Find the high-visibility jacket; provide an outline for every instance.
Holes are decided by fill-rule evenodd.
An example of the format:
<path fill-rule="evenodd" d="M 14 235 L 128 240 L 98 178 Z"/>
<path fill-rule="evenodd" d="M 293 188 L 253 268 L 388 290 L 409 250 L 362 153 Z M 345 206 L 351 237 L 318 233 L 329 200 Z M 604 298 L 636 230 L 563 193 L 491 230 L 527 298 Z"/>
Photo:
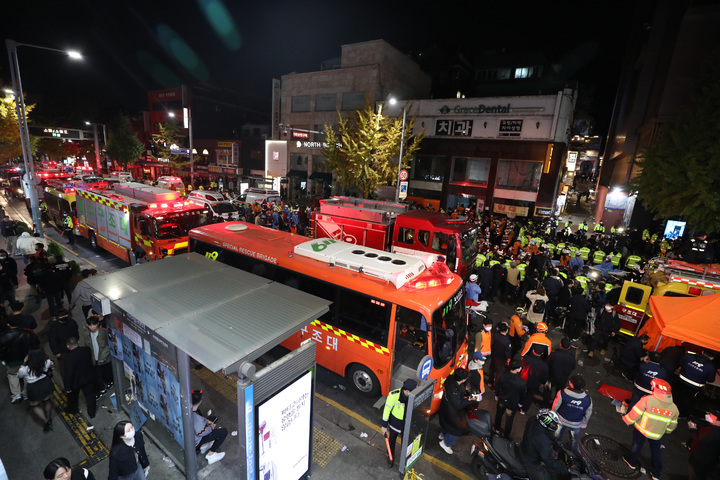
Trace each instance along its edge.
<path fill-rule="evenodd" d="M 68 229 L 72 229 L 74 228 L 74 224 L 72 219 L 70 216 L 66 216 L 63 220 L 63 226 Z"/>
<path fill-rule="evenodd" d="M 549 258 L 551 258 L 554 256 L 555 246 L 554 244 L 549 243 L 547 244 L 546 245 L 546 251 Z"/>
<path fill-rule="evenodd" d="M 490 263 L 489 261 L 488 265 L 490 268 L 496 264 L 498 264 L 501 262 L 497 260 L 490 260 Z"/>
<path fill-rule="evenodd" d="M 477 254 L 475 262 L 475 266 L 478 267 L 484 266 L 484 265 L 486 261 L 486 256 L 482 254 Z"/>
<path fill-rule="evenodd" d="M 587 294 L 588 289 L 587 288 L 587 284 L 589 280 L 588 278 L 582 275 L 578 275 L 575 279 L 580 285 L 583 289 L 583 294 Z"/>
<path fill-rule="evenodd" d="M 598 264 L 602 263 L 606 255 L 602 250 L 598 250 L 594 252 L 593 257 L 593 264 Z"/>
<path fill-rule="evenodd" d="M 616 233 L 616 229 L 615 226 L 612 226 L 610 230 L 611 235 L 612 234 L 615 234 Z"/>
<path fill-rule="evenodd" d="M 406 404 L 400 401 L 401 388 L 390 392 L 386 400 L 382 418 L 382 426 L 386 428 L 391 428 L 398 432 L 402 432 L 404 424 L 405 408 Z"/>
<path fill-rule="evenodd" d="M 487 358 L 491 353 L 491 344 L 492 330 L 488 332 L 483 329 L 476 334 L 476 339 L 475 352 L 481 352 Z M 477 341 L 480 340 L 480 342 Z"/>
<path fill-rule="evenodd" d="M 586 222 L 582 222 L 578 227 L 578 231 L 588 231 L 588 226 Z"/>
<path fill-rule="evenodd" d="M 630 255 L 627 260 L 626 264 L 626 268 L 630 269 L 641 262 L 641 257 L 640 257 L 636 255 Z"/>
<path fill-rule="evenodd" d="M 648 229 L 644 229 L 646 230 L 643 230 L 642 237 L 641 237 L 643 241 L 647 241 L 650 237 L 650 233 Z"/>
<path fill-rule="evenodd" d="M 615 254 L 612 259 L 612 263 L 616 269 L 619 267 L 620 262 L 622 258 L 622 254 L 618 252 L 618 253 Z"/>
<path fill-rule="evenodd" d="M 520 263 L 517 267 L 520 271 L 519 277 L 520 281 L 523 281 L 525 279 L 525 275 L 527 266 L 528 265 L 524 263 Z"/>
<path fill-rule="evenodd" d="M 572 245 L 568 247 L 568 248 L 571 258 L 575 256 L 575 252 L 577 251 L 577 247 Z"/>
<path fill-rule="evenodd" d="M 565 249 L 566 244 L 564 243 L 558 243 L 555 247 L 555 252 L 557 255 L 561 255 L 562 254 L 562 250 Z"/>
<path fill-rule="evenodd" d="M 679 411 L 677 407 L 672 401 L 672 395 L 663 395 L 663 401 L 654 395 L 646 395 L 640 399 L 632 409 L 622 418 L 627 425 L 632 425 L 647 438 L 655 440 L 659 440 L 666 433 L 672 432 L 677 426 L 677 420 L 679 415 Z"/>
<path fill-rule="evenodd" d="M 581 257 L 586 263 L 589 259 L 590 249 L 587 247 L 583 247 L 578 250 L 581 252 Z"/>
<path fill-rule="evenodd" d="M 605 231 L 605 226 L 599 223 L 597 224 L 596 224 L 594 228 L 594 232 L 604 233 Z"/>
<path fill-rule="evenodd" d="M 547 359 L 551 352 L 551 342 L 545 334 L 546 333 L 537 332 L 529 337 L 524 346 L 521 356 L 525 356 L 529 351 L 530 353 L 534 345 L 539 345 L 543 350 L 547 351 L 540 356 L 544 359 Z"/>

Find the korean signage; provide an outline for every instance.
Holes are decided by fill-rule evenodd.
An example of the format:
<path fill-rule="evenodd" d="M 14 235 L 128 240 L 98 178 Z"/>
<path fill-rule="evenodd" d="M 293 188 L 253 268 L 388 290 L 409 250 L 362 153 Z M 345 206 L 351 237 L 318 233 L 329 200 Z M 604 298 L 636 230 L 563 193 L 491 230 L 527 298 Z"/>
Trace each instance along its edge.
<path fill-rule="evenodd" d="M 504 120 L 500 120 L 499 132 L 499 136 L 520 136 L 520 132 L 522 131 L 523 120 Z"/>
<path fill-rule="evenodd" d="M 472 136 L 473 120 L 436 120 L 435 131 L 435 136 Z"/>
<path fill-rule="evenodd" d="M 265 143 L 265 164 L 266 176 L 271 176 L 282 177 L 287 176 L 288 157 L 287 156 L 287 141 L 267 140 Z"/>
<path fill-rule="evenodd" d="M 495 203 L 493 207 L 493 212 L 514 216 L 528 216 L 528 207 L 524 207 L 518 206 Z"/>
<path fill-rule="evenodd" d="M 38 137 L 58 138 L 67 139 L 76 139 L 81 140 L 87 138 L 93 138 L 92 133 L 85 133 L 83 136 L 83 131 L 76 129 L 59 128 L 28 126 L 28 131 L 31 136 Z"/>
<path fill-rule="evenodd" d="M 307 132 L 292 130 L 291 133 L 291 137 L 294 139 L 309 139 L 311 135 Z"/>
<path fill-rule="evenodd" d="M 569 151 L 568 154 L 567 160 L 566 164 L 568 171 L 574 171 L 576 168 L 578 156 L 578 152 L 574 151 Z"/>
<path fill-rule="evenodd" d="M 437 110 L 442 114 L 459 114 L 461 115 L 474 114 L 478 115 L 488 113 L 509 113 L 511 106 L 509 103 L 505 105 L 486 105 L 482 104 L 475 106 L 467 107 L 459 105 L 452 107 L 445 105 Z"/>

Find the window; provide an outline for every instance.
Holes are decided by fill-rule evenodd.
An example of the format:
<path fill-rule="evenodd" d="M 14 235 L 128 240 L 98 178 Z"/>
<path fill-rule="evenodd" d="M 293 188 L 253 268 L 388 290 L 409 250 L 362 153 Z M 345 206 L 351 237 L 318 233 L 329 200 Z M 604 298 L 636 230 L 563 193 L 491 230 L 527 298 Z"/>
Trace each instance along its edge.
<path fill-rule="evenodd" d="M 534 78 L 539 77 L 542 70 L 542 66 L 532 66 L 530 67 L 525 67 L 515 68 L 514 74 L 514 78 Z"/>
<path fill-rule="evenodd" d="M 362 109 L 365 105 L 366 101 L 366 92 L 351 92 L 349 93 L 344 93 L 342 97 L 342 105 L 341 109 L 344 111 L 351 110 L 358 110 Z"/>
<path fill-rule="evenodd" d="M 424 246 L 427 247 L 429 246 L 430 232 L 421 230 L 419 232 L 418 239 L 419 243 Z"/>
<path fill-rule="evenodd" d="M 453 158 L 453 166 L 451 178 L 451 183 L 467 183 L 476 184 L 482 186 L 487 186 L 491 161 L 491 159 L 459 157 Z"/>
<path fill-rule="evenodd" d="M 445 172 L 445 157 L 439 156 L 417 155 L 412 163 L 411 172 L 411 179 L 415 180 L 437 182 L 443 183 Z"/>
<path fill-rule="evenodd" d="M 310 112 L 311 95 L 303 95 L 301 96 L 292 96 L 292 104 L 291 112 Z"/>
<path fill-rule="evenodd" d="M 414 244 L 414 229 L 409 228 L 405 227 L 400 227 L 398 230 L 398 241 L 401 243 L 410 244 Z"/>
<path fill-rule="evenodd" d="M 316 95 L 315 111 L 335 111 L 337 102 L 337 94 L 333 93 L 331 94 L 320 94 Z"/>
<path fill-rule="evenodd" d="M 638 305 L 642 303 L 643 298 L 645 291 L 642 289 L 633 287 L 629 287 L 626 292 L 625 298 L 627 303 Z"/>
<path fill-rule="evenodd" d="M 338 287 L 340 294 L 336 301 L 338 302 L 337 311 L 337 321 L 333 323 L 339 328 L 367 339 L 379 345 L 387 346 L 388 338 L 391 303 L 375 299 L 363 294 L 347 289 Z"/>
<path fill-rule="evenodd" d="M 499 188 L 532 192 L 538 192 L 540 179 L 542 171 L 542 162 L 503 160 L 498 161 L 498 168 L 496 178 L 496 186 Z"/>
<path fill-rule="evenodd" d="M 427 321 L 420 312 L 404 307 L 398 306 L 396 313 L 396 328 L 394 358 L 394 365 L 408 365 L 415 369 L 422 359 L 427 353 Z"/>

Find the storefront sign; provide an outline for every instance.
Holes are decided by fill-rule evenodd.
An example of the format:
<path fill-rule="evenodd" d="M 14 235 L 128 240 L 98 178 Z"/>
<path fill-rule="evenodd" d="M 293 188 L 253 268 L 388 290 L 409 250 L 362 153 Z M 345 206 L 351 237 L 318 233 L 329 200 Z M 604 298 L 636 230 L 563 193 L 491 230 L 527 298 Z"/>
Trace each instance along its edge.
<path fill-rule="evenodd" d="M 528 216 L 528 207 L 515 206 L 495 203 L 493 207 L 494 213 L 499 213 L 508 215 L 521 216 Z"/>
<path fill-rule="evenodd" d="M 435 133 L 436 136 L 471 136 L 472 134 L 473 120 L 436 120 Z"/>
<path fill-rule="evenodd" d="M 306 132 L 291 130 L 291 135 L 293 139 L 309 139 L 310 136 L 308 132 Z"/>
<path fill-rule="evenodd" d="M 441 114 L 474 114 L 499 113 L 510 113 L 511 103 L 506 105 L 485 105 L 481 104 L 474 107 L 466 107 L 458 105 L 451 107 L 445 105 L 438 110 Z"/>
<path fill-rule="evenodd" d="M 218 143 L 217 141 L 217 147 L 222 148 L 232 148 L 234 142 L 224 142 L 219 141 Z"/>
<path fill-rule="evenodd" d="M 520 136 L 520 132 L 522 131 L 523 120 L 500 120 L 500 124 L 499 128 L 500 136 Z"/>
<path fill-rule="evenodd" d="M 535 216 L 541 216 L 548 217 L 552 215 L 552 208 L 550 207 L 535 207 Z"/>
<path fill-rule="evenodd" d="M 567 160 L 566 164 L 568 171 L 573 171 L 577 168 L 576 167 L 578 156 L 578 152 L 574 151 L 569 151 L 568 154 Z"/>

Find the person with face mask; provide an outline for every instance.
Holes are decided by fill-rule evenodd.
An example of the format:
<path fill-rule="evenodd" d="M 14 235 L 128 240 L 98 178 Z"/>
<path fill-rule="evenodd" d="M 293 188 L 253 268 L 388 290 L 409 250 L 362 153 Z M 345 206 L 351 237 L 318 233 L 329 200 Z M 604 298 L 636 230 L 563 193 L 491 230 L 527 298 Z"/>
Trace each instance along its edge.
<path fill-rule="evenodd" d="M 594 323 L 595 329 L 588 352 L 588 357 L 594 357 L 594 350 L 600 347 L 600 354 L 604 355 L 609 342 L 619 331 L 620 327 L 620 322 L 617 314 L 612 304 L 606 302 L 601 312 L 596 318 Z"/>
<path fill-rule="evenodd" d="M 395 389 L 388 394 L 382 416 L 382 425 L 381 430 L 384 436 L 387 436 L 389 443 L 389 453 L 392 455 L 387 459 L 388 468 L 392 468 L 394 464 L 395 454 L 395 446 L 398 435 L 402 435 L 405 424 L 405 414 L 410 392 L 417 387 L 417 382 L 412 379 L 406 379 L 401 388 Z"/>
<path fill-rule="evenodd" d="M 149 462 L 145 448 L 143 435 L 141 431 L 136 431 L 130 421 L 121 421 L 114 426 L 113 435 L 109 456 L 109 471 L 108 480 L 118 480 L 120 477 L 124 480 L 145 480 L 149 470 Z"/>

